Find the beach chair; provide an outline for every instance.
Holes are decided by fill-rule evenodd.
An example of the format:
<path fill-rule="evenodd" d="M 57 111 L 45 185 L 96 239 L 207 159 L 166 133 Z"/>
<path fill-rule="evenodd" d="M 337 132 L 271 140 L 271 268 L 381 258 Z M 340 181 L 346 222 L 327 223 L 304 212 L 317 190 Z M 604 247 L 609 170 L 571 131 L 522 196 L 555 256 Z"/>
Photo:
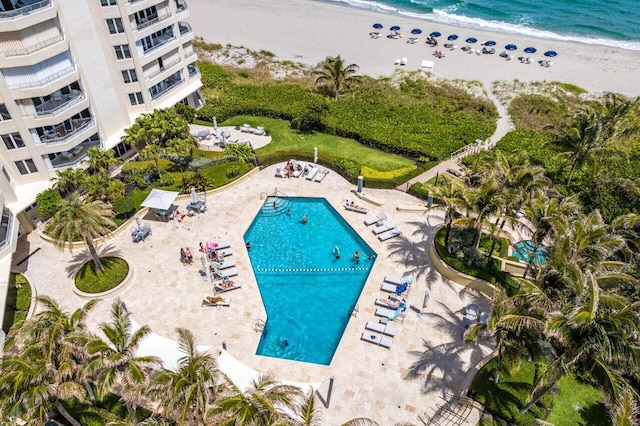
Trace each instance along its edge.
<path fill-rule="evenodd" d="M 408 295 L 408 291 L 411 285 L 407 284 L 397 285 L 387 283 L 383 283 L 381 286 L 381 290 L 390 293 L 401 294 L 405 292 L 406 291 Z"/>
<path fill-rule="evenodd" d="M 241 288 L 241 282 L 238 280 L 218 280 L 214 285 L 216 292 L 225 292 Z"/>
<path fill-rule="evenodd" d="M 386 232 L 395 228 L 395 224 L 394 224 L 390 222 L 385 222 L 373 228 L 373 233 L 377 235 Z"/>
<path fill-rule="evenodd" d="M 408 59 L 405 57 L 404 56 L 401 60 L 400 64 L 401 66 L 405 66 L 407 63 Z"/>
<path fill-rule="evenodd" d="M 406 302 L 393 298 L 391 299 L 387 299 L 377 298 L 374 303 L 378 306 L 384 307 L 395 310 L 400 309 L 403 304 L 403 302 L 406 307 Z"/>
<path fill-rule="evenodd" d="M 230 277 L 237 276 L 238 274 L 238 270 L 234 267 L 227 268 L 225 269 L 221 269 L 218 267 L 212 267 L 214 275 L 218 278 L 224 279 L 226 277 Z"/>
<path fill-rule="evenodd" d="M 381 241 L 385 241 L 391 238 L 402 235 L 402 231 L 401 231 L 397 229 L 392 229 L 388 231 L 378 235 L 379 240 Z"/>
<path fill-rule="evenodd" d="M 307 180 L 313 180 L 313 179 L 318 171 L 318 168 L 316 167 L 314 167 L 310 169 L 307 174 L 306 177 Z"/>
<path fill-rule="evenodd" d="M 227 249 L 216 250 L 218 257 L 224 257 L 233 255 L 233 253 L 231 249 L 227 248 Z"/>
<path fill-rule="evenodd" d="M 218 267 L 222 270 L 223 270 L 223 274 L 225 269 L 228 269 L 236 266 L 236 264 L 235 260 L 231 259 L 227 260 L 222 259 L 220 260 L 222 261 L 217 263 L 221 266 Z"/>
<path fill-rule="evenodd" d="M 372 217 L 369 217 L 364 220 L 364 223 L 368 226 L 375 224 L 377 224 L 387 219 L 387 218 L 386 214 L 382 211 L 381 210 L 378 214 Z"/>
<path fill-rule="evenodd" d="M 382 307 L 376 309 L 375 315 L 378 316 L 385 318 L 392 321 L 397 320 L 401 321 L 403 320 L 403 316 L 404 314 L 399 310 L 394 310 Z"/>
<path fill-rule="evenodd" d="M 414 280 L 412 275 L 408 275 L 400 277 L 392 275 L 387 275 L 384 277 L 384 281 L 393 284 L 398 285 L 407 284 L 411 284 Z"/>
<path fill-rule="evenodd" d="M 345 209 L 356 212 L 365 214 L 369 212 L 368 208 L 364 207 L 358 206 L 345 205 Z"/>
<path fill-rule="evenodd" d="M 215 296 L 208 294 L 205 293 L 203 297 L 203 305 L 206 306 L 216 306 L 220 307 L 225 306 L 230 306 L 231 299 L 219 296 Z"/>
<path fill-rule="evenodd" d="M 374 331 L 378 333 L 393 337 L 396 335 L 396 328 L 388 325 L 389 324 L 383 324 L 379 322 L 370 321 L 366 323 L 365 328 L 367 330 Z"/>
<path fill-rule="evenodd" d="M 315 182 L 321 182 L 326 176 L 329 172 L 327 169 L 323 169 L 317 173 L 315 178 Z"/>
<path fill-rule="evenodd" d="M 390 348 L 393 343 L 393 338 L 388 336 L 384 336 L 370 331 L 364 331 L 360 339 L 386 348 Z"/>

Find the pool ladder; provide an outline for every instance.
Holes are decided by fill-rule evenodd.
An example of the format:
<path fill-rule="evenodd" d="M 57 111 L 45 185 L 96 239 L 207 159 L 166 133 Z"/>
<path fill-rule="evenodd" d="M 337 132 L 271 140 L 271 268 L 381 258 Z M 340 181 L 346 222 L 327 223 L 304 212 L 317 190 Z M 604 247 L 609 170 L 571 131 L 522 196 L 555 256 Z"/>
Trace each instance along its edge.
<path fill-rule="evenodd" d="M 257 332 L 261 332 L 264 330 L 265 324 L 264 320 L 258 318 L 254 326 L 254 331 Z"/>
<path fill-rule="evenodd" d="M 356 317 L 357 317 L 357 315 L 359 311 L 359 306 L 360 305 L 356 304 L 351 313 L 351 316 Z"/>

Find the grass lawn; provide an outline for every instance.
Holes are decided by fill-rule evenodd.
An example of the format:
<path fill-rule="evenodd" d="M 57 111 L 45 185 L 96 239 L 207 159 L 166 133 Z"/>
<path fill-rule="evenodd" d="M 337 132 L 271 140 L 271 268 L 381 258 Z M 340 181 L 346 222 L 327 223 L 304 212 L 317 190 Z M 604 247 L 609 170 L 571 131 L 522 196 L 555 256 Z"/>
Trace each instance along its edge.
<path fill-rule="evenodd" d="M 263 126 L 268 131 L 272 138 L 272 142 L 256 151 L 257 155 L 270 154 L 282 151 L 308 151 L 312 156 L 314 147 L 318 147 L 318 156 L 322 157 L 323 153 L 335 157 L 347 159 L 380 171 L 390 171 L 413 166 L 414 162 L 408 159 L 364 146 L 354 140 L 321 133 L 301 133 L 291 129 L 288 121 L 252 116 L 236 116 L 226 121 L 221 125 L 228 126 L 234 126 L 246 123 L 255 126 Z"/>
<path fill-rule="evenodd" d="M 554 397 L 553 406 L 547 421 L 556 425 L 573 426 L 602 425 L 600 426 L 612 425 L 611 420 L 605 407 L 602 402 L 603 396 L 600 391 L 588 384 L 580 382 L 573 376 L 566 376 L 561 379 L 558 384 L 559 393 Z"/>
<path fill-rule="evenodd" d="M 29 309 L 32 295 L 30 286 L 26 278 L 23 274 L 11 273 L 9 287 L 7 293 L 5 312 L 2 329 L 7 333 L 15 322 L 25 319 Z"/>
<path fill-rule="evenodd" d="M 75 280 L 76 287 L 81 291 L 88 293 L 100 293 L 111 289 L 122 283 L 128 273 L 129 265 L 122 259 L 114 257 L 102 257 L 101 261 L 104 268 L 104 273 L 98 273 L 95 267 L 93 260 L 90 260 L 82 266 L 76 275 Z"/>

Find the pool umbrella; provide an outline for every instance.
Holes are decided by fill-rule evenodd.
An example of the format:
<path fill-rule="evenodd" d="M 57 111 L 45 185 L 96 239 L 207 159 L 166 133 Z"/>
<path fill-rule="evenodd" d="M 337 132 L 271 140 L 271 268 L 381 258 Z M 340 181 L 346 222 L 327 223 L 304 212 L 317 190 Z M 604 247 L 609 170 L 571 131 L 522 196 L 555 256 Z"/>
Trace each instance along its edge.
<path fill-rule="evenodd" d="M 477 42 L 477 39 L 472 37 L 466 39 L 466 42 L 472 44 Z"/>
<path fill-rule="evenodd" d="M 318 155 L 318 151 L 317 147 L 314 147 L 314 164 L 317 164 Z"/>
<path fill-rule="evenodd" d="M 517 46 L 514 44 L 507 44 L 505 47 L 506 50 L 511 51 L 517 50 Z"/>
<path fill-rule="evenodd" d="M 527 53 L 532 54 L 536 52 L 538 50 L 533 47 L 528 47 L 524 49 L 524 52 Z"/>
<path fill-rule="evenodd" d="M 448 36 L 448 40 L 453 41 L 458 39 L 458 35 L 454 34 L 452 34 Z"/>
<path fill-rule="evenodd" d="M 416 28 L 411 31 L 411 34 L 417 35 L 422 33 L 422 30 L 417 28 Z"/>
<path fill-rule="evenodd" d="M 484 42 L 484 45 L 487 46 L 495 46 L 496 44 L 496 42 L 492 40 L 491 40 Z"/>
<path fill-rule="evenodd" d="M 393 26 L 389 29 L 392 31 L 398 31 L 402 28 L 399 26 Z"/>
<path fill-rule="evenodd" d="M 383 27 L 383 25 L 379 23 L 375 23 L 373 26 L 373 28 L 378 29 L 382 29 Z"/>
<path fill-rule="evenodd" d="M 143 228 L 143 224 L 139 216 L 137 215 L 135 215 L 135 219 L 136 223 L 141 230 Z"/>
<path fill-rule="evenodd" d="M 192 204 L 196 204 L 200 201 L 198 195 L 197 197 L 196 189 L 193 187 L 192 186 L 190 193 L 191 198 L 191 202 Z"/>
<path fill-rule="evenodd" d="M 441 35 L 441 33 L 437 31 L 435 31 L 431 33 L 430 36 L 433 37 L 440 37 Z"/>
<path fill-rule="evenodd" d="M 557 56 L 557 52 L 555 51 L 548 51 L 544 53 L 544 56 L 549 57 L 553 57 Z"/>
<path fill-rule="evenodd" d="M 213 127 L 216 132 L 217 130 L 217 121 L 215 115 L 213 118 Z"/>

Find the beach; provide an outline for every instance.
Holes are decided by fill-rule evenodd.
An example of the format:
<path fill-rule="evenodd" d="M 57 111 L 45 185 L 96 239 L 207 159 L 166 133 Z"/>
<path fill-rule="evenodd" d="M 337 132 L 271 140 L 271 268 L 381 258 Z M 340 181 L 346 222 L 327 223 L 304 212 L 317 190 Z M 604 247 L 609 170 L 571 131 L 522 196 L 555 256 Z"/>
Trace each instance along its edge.
<path fill-rule="evenodd" d="M 311 0 L 189 0 L 190 13 L 189 21 L 196 35 L 211 43 L 244 47 L 257 51 L 265 50 L 274 53 L 277 59 L 299 62 L 312 66 L 329 56 L 341 55 L 347 63 L 359 64 L 361 74 L 376 76 L 389 76 L 397 69 L 418 71 L 423 60 L 434 61 L 433 74 L 438 78 L 473 80 L 480 81 L 489 91 L 493 81 L 556 81 L 574 84 L 593 93 L 614 92 L 634 97 L 640 95 L 640 85 L 636 82 L 640 71 L 640 51 L 566 41 L 562 41 L 498 32 L 470 29 L 419 19 Z M 487 40 L 496 40 L 496 54 L 479 54 L 463 52 L 460 48 L 467 45 L 475 49 L 482 49 L 481 43 Z M 437 49 L 447 54 L 443 59 L 434 57 L 435 48 L 424 43 L 432 31 L 442 32 Z M 498 56 L 509 43 L 517 45 L 519 49 L 511 53 L 513 60 L 507 60 Z M 455 51 L 443 47 L 449 34 L 459 34 Z M 391 39 L 386 37 L 392 24 L 400 26 L 403 38 Z M 552 49 L 559 54 L 554 58 L 545 58 L 542 53 Z M 529 46 L 537 48 L 536 54 L 525 54 L 522 49 Z M 551 60 L 553 65 L 546 67 L 539 65 L 539 60 Z M 532 63 L 526 64 L 518 60 L 519 56 L 530 57 Z M 396 59 L 408 58 L 405 66 L 395 65 Z M 414 36 L 409 32 L 414 28 L 420 28 L 424 33 Z M 385 26 L 382 30 L 373 30 L 372 25 L 378 22 Z M 369 37 L 372 31 L 380 31 L 381 37 L 377 39 Z M 408 37 L 419 37 L 416 44 L 407 43 Z M 474 44 L 464 43 L 469 36 L 479 41 Z"/>

